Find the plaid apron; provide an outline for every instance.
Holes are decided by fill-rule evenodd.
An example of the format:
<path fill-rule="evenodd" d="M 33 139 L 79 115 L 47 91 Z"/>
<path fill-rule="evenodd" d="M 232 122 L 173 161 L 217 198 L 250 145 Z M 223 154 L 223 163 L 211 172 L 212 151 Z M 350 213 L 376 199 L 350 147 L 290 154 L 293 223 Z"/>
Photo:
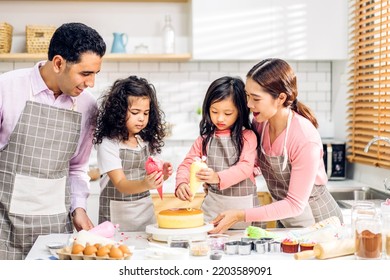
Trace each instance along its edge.
<path fill-rule="evenodd" d="M 201 208 L 204 211 L 205 221 L 208 222 L 215 218 L 220 212 L 230 209 L 243 209 L 252 208 L 259 205 L 256 184 L 249 179 L 251 178 L 246 178 L 246 179 L 226 189 L 222 190 L 219 189 L 218 184 L 208 184 L 208 193 L 205 197 L 203 202 Z M 208 166 L 217 172 L 227 169 L 233 165 L 238 156 L 236 153 L 233 142 L 230 136 L 217 137 L 215 136 L 210 139 L 208 147 L 208 153 L 206 162 Z M 238 222 L 230 229 L 244 229 L 251 223 L 242 222 Z"/>
<path fill-rule="evenodd" d="M 99 223 L 106 221 L 110 221 L 115 224 L 118 224 L 122 232 L 145 231 L 146 226 L 152 224 L 156 223 L 153 202 L 149 191 L 129 195 L 119 192 L 110 180 L 101 190 L 99 202 Z M 141 150 L 127 149 L 120 149 L 120 157 L 122 161 L 123 170 L 128 180 L 141 180 L 146 176 L 145 163 L 149 155 L 147 144 Z"/>
<path fill-rule="evenodd" d="M 69 162 L 77 148 L 81 127 L 81 113 L 27 100 L 26 105 L 10 138 L 9 143 L 0 151 L 0 259 L 23 259 L 28 253 L 38 236 L 53 233 L 69 233 L 73 230 L 70 214 L 70 186 L 68 177 L 69 173 Z"/>
<path fill-rule="evenodd" d="M 291 111 L 290 111 L 286 129 L 286 133 L 284 141 L 283 155 L 279 156 L 267 156 L 262 145 L 264 131 L 267 124 L 267 120 L 264 124 L 260 142 L 261 151 L 259 154 L 259 165 L 265 180 L 266 180 L 268 189 L 274 201 L 277 201 L 285 199 L 287 195 L 289 187 L 291 172 L 291 165 L 288 159 L 286 144 L 291 121 L 293 115 Z M 343 220 L 342 213 L 336 202 L 331 195 L 325 185 L 314 185 L 307 204 L 303 213 L 298 216 L 279 220 L 285 228 L 302 227 L 307 227 L 332 216 L 337 216 L 342 223 Z"/>

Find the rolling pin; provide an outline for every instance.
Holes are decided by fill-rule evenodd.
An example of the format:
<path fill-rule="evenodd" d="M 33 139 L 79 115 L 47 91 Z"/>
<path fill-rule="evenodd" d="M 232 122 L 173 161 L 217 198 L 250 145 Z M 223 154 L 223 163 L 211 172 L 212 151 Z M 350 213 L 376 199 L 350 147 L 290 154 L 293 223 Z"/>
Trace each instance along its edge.
<path fill-rule="evenodd" d="M 337 257 L 354 254 L 355 250 L 355 244 L 353 239 L 344 239 L 340 240 L 319 243 L 314 245 L 313 250 L 309 250 L 300 252 L 294 254 L 294 259 L 298 260 L 307 259 L 314 257 L 318 259 L 327 259 Z"/>

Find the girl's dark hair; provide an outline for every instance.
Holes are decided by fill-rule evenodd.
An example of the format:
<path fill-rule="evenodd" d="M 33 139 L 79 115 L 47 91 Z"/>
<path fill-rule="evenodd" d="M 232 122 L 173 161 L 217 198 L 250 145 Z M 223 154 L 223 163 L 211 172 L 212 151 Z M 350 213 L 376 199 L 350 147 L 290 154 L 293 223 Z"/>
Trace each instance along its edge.
<path fill-rule="evenodd" d="M 212 123 L 209 110 L 212 104 L 226 99 L 231 98 L 238 111 L 237 119 L 231 128 L 231 136 L 236 150 L 237 158 L 234 164 L 238 162 L 242 152 L 244 140 L 243 139 L 243 127 L 247 129 L 252 129 L 249 117 L 250 111 L 247 106 L 245 89 L 245 85 L 239 77 L 234 77 L 224 76 L 212 82 L 207 91 L 202 106 L 202 119 L 199 126 L 200 128 L 200 134 L 203 138 L 202 147 L 202 151 L 203 155 L 207 155 L 207 146 L 216 129 L 215 125 Z"/>
<path fill-rule="evenodd" d="M 286 107 L 290 106 L 292 110 L 296 112 L 312 122 L 312 123 L 317 129 L 318 123 L 311 109 L 296 99 L 298 94 L 296 76 L 291 66 L 284 60 L 274 58 L 270 58 L 261 61 L 252 68 L 247 74 L 247 78 L 250 78 L 256 82 L 275 99 L 277 99 L 281 93 L 285 93 L 287 97 L 283 105 Z"/>
<path fill-rule="evenodd" d="M 126 127 L 127 116 L 127 112 L 130 106 L 130 97 L 147 97 L 150 101 L 150 105 L 149 120 L 147 126 L 138 133 L 140 137 L 149 144 L 149 150 L 151 154 L 160 153 L 161 148 L 164 144 L 163 139 L 165 136 L 165 129 L 164 114 L 159 107 L 154 86 L 145 79 L 135 76 L 131 76 L 127 78 L 116 80 L 108 92 L 100 98 L 101 100 L 93 142 L 95 144 L 100 144 L 104 137 L 120 141 L 124 141 L 128 140 L 128 131 Z"/>

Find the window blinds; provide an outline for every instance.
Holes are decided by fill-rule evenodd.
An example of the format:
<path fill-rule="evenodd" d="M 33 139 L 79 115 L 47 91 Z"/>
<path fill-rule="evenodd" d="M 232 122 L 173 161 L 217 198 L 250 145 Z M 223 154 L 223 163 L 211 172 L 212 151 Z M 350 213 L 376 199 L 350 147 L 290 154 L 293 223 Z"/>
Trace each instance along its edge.
<path fill-rule="evenodd" d="M 366 154 L 363 147 L 375 136 L 390 137 L 390 1 L 372 0 L 352 0 L 350 4 L 350 49 L 348 111 L 348 161 L 372 165 L 386 168 L 390 168 L 390 144 L 383 141 L 375 142 Z"/>

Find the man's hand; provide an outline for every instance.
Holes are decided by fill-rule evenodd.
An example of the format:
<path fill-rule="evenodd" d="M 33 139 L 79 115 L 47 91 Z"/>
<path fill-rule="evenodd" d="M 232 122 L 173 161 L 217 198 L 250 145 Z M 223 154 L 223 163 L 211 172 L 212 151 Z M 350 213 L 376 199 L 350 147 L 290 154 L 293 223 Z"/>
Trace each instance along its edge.
<path fill-rule="evenodd" d="M 73 224 L 77 231 L 84 230 L 88 230 L 94 227 L 93 223 L 91 221 L 88 216 L 86 212 L 83 208 L 76 208 L 73 212 L 72 214 L 73 218 Z"/>

